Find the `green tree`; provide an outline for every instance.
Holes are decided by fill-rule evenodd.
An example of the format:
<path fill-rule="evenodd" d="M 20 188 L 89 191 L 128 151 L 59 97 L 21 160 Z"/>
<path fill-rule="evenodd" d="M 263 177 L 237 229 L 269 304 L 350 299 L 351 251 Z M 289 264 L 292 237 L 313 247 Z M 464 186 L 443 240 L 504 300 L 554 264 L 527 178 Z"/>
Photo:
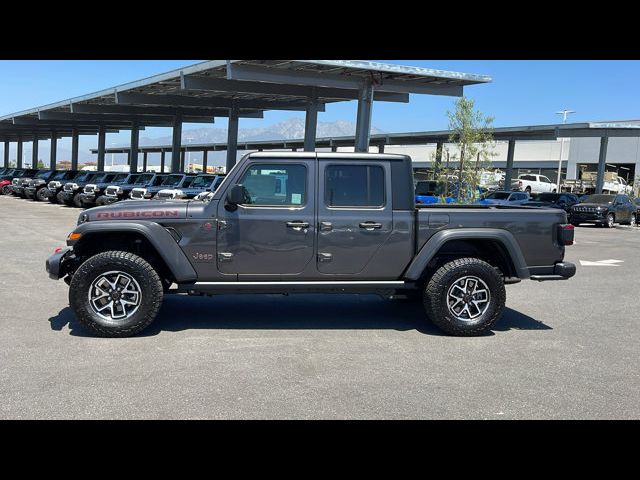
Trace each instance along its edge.
<path fill-rule="evenodd" d="M 457 152 L 450 157 L 460 162 L 457 171 L 457 201 L 461 203 L 473 203 L 477 198 L 477 188 L 480 183 L 482 170 L 490 168 L 491 157 L 497 155 L 493 150 L 495 146 L 492 134 L 493 128 L 493 117 L 484 116 L 479 110 L 474 110 L 474 100 L 462 97 L 456 101 L 454 112 L 448 112 L 450 133 L 449 142 L 456 146 Z"/>
<path fill-rule="evenodd" d="M 45 165 L 44 167 L 44 162 L 42 160 L 38 160 L 37 164 L 37 168 L 40 169 L 44 169 Z"/>

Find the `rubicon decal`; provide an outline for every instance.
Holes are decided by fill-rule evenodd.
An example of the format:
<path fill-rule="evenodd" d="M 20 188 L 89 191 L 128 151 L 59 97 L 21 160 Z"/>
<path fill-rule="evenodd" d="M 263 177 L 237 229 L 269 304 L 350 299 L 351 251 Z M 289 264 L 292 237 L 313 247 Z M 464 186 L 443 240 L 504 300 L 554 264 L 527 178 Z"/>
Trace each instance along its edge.
<path fill-rule="evenodd" d="M 176 210 L 158 210 L 154 211 L 128 211 L 106 212 L 99 212 L 95 215 L 97 219 L 117 218 L 125 218 L 148 217 L 178 217 L 180 213 Z"/>

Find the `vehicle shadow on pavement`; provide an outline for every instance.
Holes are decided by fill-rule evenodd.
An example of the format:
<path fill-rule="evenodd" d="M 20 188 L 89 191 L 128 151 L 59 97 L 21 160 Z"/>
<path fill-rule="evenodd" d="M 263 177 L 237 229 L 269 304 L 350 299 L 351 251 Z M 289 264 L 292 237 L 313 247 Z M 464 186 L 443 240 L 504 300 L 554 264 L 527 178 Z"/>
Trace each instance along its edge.
<path fill-rule="evenodd" d="M 286 330 L 291 329 L 328 330 L 388 329 L 400 331 L 415 330 L 426 335 L 441 336 L 446 335 L 425 318 L 424 310 L 420 302 L 398 301 L 385 300 L 374 295 L 305 295 L 288 296 L 276 295 L 225 295 L 214 297 L 189 297 L 174 295 L 166 296 L 157 319 L 137 336 L 154 336 L 164 331 L 175 332 L 187 330 L 208 329 Z M 506 307 L 504 314 L 492 331 L 488 332 L 484 336 L 494 335 L 493 331 L 524 330 L 544 330 L 552 327 L 521 313 Z M 93 336 L 75 318 L 70 308 L 66 307 L 49 320 L 52 330 L 61 331 L 68 325 L 71 335 L 84 337 Z"/>

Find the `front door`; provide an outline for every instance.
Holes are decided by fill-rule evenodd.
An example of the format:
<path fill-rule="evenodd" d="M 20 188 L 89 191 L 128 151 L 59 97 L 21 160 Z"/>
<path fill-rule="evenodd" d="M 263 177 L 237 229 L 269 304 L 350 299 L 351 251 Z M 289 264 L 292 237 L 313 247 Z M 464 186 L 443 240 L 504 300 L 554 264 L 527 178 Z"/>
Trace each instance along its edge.
<path fill-rule="evenodd" d="M 314 177 L 315 160 L 298 159 L 281 162 L 264 160 L 249 163 L 236 182 L 245 186 L 250 198 L 233 212 L 225 208 L 224 200 L 220 202 L 218 209 L 217 258 L 218 269 L 221 273 L 244 275 L 284 275 L 301 273 L 314 257 L 315 221 L 314 202 L 315 198 Z"/>
<path fill-rule="evenodd" d="M 351 164 L 344 161 L 334 162 L 328 159 L 319 161 L 318 184 L 318 240 L 317 269 L 322 274 L 338 274 L 355 275 L 362 271 L 391 234 L 393 229 L 390 170 L 387 162 L 381 162 L 357 160 Z"/>

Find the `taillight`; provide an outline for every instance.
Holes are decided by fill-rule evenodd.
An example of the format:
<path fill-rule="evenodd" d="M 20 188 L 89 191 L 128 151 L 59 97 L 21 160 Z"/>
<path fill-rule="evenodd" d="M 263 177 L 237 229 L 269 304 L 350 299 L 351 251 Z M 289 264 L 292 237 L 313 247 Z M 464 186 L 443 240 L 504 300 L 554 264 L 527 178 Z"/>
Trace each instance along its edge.
<path fill-rule="evenodd" d="M 573 245 L 574 241 L 574 236 L 575 230 L 573 224 L 562 224 L 558 226 L 559 230 L 559 242 L 563 245 Z"/>

